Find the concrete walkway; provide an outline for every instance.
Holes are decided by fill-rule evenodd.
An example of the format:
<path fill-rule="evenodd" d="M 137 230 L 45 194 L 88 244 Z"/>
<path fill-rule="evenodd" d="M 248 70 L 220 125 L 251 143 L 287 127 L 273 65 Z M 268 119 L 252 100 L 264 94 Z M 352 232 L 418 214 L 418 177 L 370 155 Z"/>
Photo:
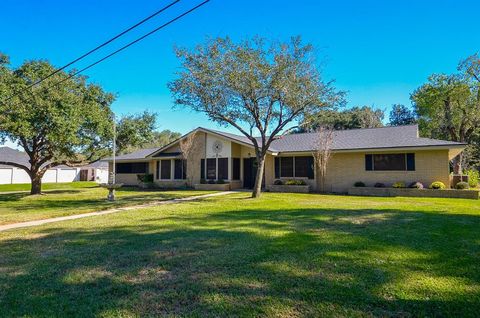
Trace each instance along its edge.
<path fill-rule="evenodd" d="M 10 224 L 4 225 L 0 225 L 0 232 L 18 228 L 30 227 L 42 225 L 44 224 L 58 222 L 96 216 L 111 214 L 126 211 L 133 210 L 155 206 L 161 205 L 181 203 L 206 198 L 230 194 L 236 192 L 232 191 L 225 191 L 223 192 L 194 196 L 182 198 L 151 202 L 144 204 L 139 205 L 115 208 L 107 210 L 100 211 L 60 217 L 17 223 Z"/>

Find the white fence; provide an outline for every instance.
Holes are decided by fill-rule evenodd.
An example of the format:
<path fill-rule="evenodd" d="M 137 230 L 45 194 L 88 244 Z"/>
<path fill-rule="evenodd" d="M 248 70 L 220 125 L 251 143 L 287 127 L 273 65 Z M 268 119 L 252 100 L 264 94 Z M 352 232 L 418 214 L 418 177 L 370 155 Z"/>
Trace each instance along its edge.
<path fill-rule="evenodd" d="M 49 169 L 42 178 L 42 182 L 45 183 L 71 182 L 79 180 L 79 168 L 60 168 L 56 169 Z M 0 184 L 25 183 L 30 183 L 31 181 L 29 176 L 24 170 L 13 167 L 11 168 L 2 167 L 0 170 Z"/>

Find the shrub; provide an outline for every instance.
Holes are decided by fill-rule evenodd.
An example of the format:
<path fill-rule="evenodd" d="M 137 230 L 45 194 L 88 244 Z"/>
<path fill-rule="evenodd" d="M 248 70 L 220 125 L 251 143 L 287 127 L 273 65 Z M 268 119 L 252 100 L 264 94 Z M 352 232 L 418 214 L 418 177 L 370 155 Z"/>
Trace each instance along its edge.
<path fill-rule="evenodd" d="M 210 179 L 206 182 L 209 184 L 215 184 L 216 183 L 214 179 Z"/>
<path fill-rule="evenodd" d="M 394 188 L 404 188 L 406 187 L 404 182 L 396 182 L 391 186 Z"/>
<path fill-rule="evenodd" d="M 137 180 L 143 183 L 153 183 L 154 178 L 153 174 L 138 174 L 137 176 Z"/>
<path fill-rule="evenodd" d="M 304 180 L 300 180 L 293 179 L 289 180 L 288 180 L 283 183 L 286 185 L 306 185 L 306 182 Z"/>
<path fill-rule="evenodd" d="M 281 180 L 275 180 L 274 183 L 274 185 L 283 185 L 283 181 Z"/>
<path fill-rule="evenodd" d="M 354 187 L 364 187 L 366 186 L 365 183 L 361 182 L 362 181 L 358 181 L 354 183 Z"/>
<path fill-rule="evenodd" d="M 216 183 L 219 184 L 225 184 L 225 181 L 222 179 L 218 179 Z"/>
<path fill-rule="evenodd" d="M 385 184 L 383 183 L 378 182 L 376 183 L 375 183 L 374 187 L 379 188 L 384 188 L 385 186 Z"/>
<path fill-rule="evenodd" d="M 470 170 L 466 171 L 466 173 L 468 176 L 468 181 L 469 185 L 471 188 L 475 188 L 478 186 L 480 179 L 480 172 L 477 170 Z"/>
<path fill-rule="evenodd" d="M 470 188 L 469 183 L 465 182 L 458 182 L 455 186 L 456 189 L 461 190 L 466 190 Z"/>
<path fill-rule="evenodd" d="M 204 178 L 200 179 L 200 184 L 206 184 L 207 183 L 206 179 L 202 179 Z"/>
<path fill-rule="evenodd" d="M 420 182 L 412 182 L 409 186 L 409 188 L 423 189 L 424 187 L 424 185 Z"/>
<path fill-rule="evenodd" d="M 429 187 L 431 189 L 444 189 L 446 188 L 444 183 L 443 183 L 439 181 L 436 181 L 432 183 Z"/>

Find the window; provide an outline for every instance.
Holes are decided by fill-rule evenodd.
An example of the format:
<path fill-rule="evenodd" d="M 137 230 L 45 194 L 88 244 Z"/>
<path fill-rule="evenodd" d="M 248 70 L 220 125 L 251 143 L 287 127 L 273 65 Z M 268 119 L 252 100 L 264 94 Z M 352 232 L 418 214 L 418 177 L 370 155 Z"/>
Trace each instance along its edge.
<path fill-rule="evenodd" d="M 161 160 L 161 179 L 171 179 L 171 160 Z"/>
<path fill-rule="evenodd" d="M 228 158 L 218 158 L 218 179 L 221 180 L 227 180 L 228 178 Z"/>
<path fill-rule="evenodd" d="M 207 179 L 216 179 L 216 159 L 214 158 L 211 158 L 207 159 Z"/>
<path fill-rule="evenodd" d="M 304 156 L 300 157 L 295 157 L 295 177 L 307 177 L 310 179 L 314 179 L 313 157 L 309 156 Z"/>
<path fill-rule="evenodd" d="M 399 154 L 369 154 L 365 155 L 365 167 L 367 171 L 415 171 L 415 153 L 401 153 Z"/>
<path fill-rule="evenodd" d="M 281 178 L 280 177 L 280 157 L 275 157 L 274 160 L 274 168 L 275 172 L 274 172 L 276 180 L 277 179 Z"/>
<path fill-rule="evenodd" d="M 200 178 L 202 179 L 205 179 L 205 159 L 201 159 L 201 163 L 200 176 L 201 174 Z"/>
<path fill-rule="evenodd" d="M 175 159 L 174 170 L 174 179 L 178 180 L 182 180 L 186 179 L 186 160 L 179 159 Z"/>
<path fill-rule="evenodd" d="M 140 174 L 147 173 L 148 171 L 148 163 L 146 162 L 133 162 L 131 163 L 117 163 L 116 166 L 116 173 L 121 173 L 130 174 L 128 173 L 135 174 Z"/>
<path fill-rule="evenodd" d="M 280 162 L 280 176 L 283 177 L 294 177 L 294 172 L 293 165 L 294 167 L 293 161 L 294 163 L 294 158 L 292 157 L 281 157 Z"/>
<path fill-rule="evenodd" d="M 233 158 L 232 161 L 232 179 L 235 180 L 240 180 L 240 159 L 238 158 Z"/>

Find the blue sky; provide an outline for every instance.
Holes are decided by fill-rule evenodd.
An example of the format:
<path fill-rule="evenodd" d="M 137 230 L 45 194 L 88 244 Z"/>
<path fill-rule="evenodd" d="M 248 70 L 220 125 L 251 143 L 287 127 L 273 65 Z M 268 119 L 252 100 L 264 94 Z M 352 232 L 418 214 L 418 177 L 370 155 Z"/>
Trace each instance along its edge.
<path fill-rule="evenodd" d="M 180 110 L 172 110 L 172 99 L 166 85 L 172 79 L 179 64 L 173 52 L 173 45 L 191 47 L 209 37 L 229 35 L 236 40 L 257 34 L 278 40 L 286 40 L 292 35 L 301 35 L 305 41 L 315 45 L 326 80 L 335 79 L 337 88 L 347 91 L 348 106 L 370 105 L 387 110 L 395 103 L 410 105 L 409 94 L 426 80 L 429 73 L 453 73 L 459 60 L 480 50 L 480 34 L 478 24 L 479 1 L 254 1 L 212 0 L 206 6 L 158 33 L 86 72 L 91 80 L 118 94 L 118 98 L 112 107 L 117 114 L 131 113 L 147 109 L 159 113 L 159 128 L 185 132 L 196 126 L 217 127 L 203 115 Z M 135 0 L 73 0 L 65 1 L 55 0 L 3 0 L 0 12 L 0 50 L 9 55 L 15 66 L 27 59 L 45 58 L 59 67 L 165 5 L 169 1 Z M 78 68 L 145 33 L 200 1 L 183 0 L 166 13 L 147 23 L 113 45 L 77 65 Z"/>

